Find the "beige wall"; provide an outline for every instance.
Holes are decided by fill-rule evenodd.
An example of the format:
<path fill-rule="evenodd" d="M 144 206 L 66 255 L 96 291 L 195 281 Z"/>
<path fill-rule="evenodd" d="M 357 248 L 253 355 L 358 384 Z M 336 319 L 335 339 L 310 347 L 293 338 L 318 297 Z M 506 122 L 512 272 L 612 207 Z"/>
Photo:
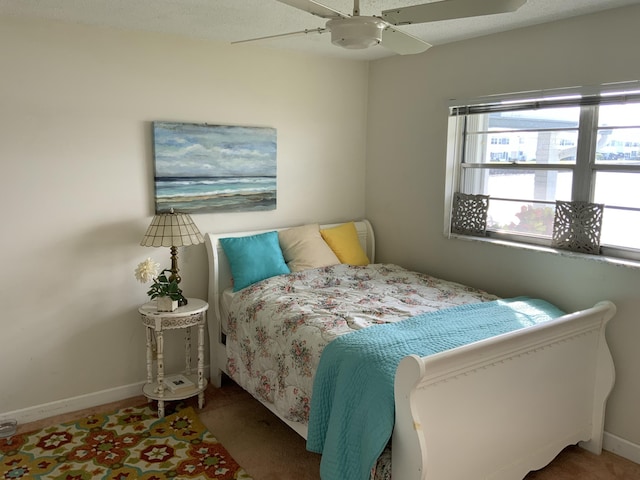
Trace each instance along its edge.
<path fill-rule="evenodd" d="M 640 270 L 442 237 L 448 98 L 606 82 L 640 78 L 635 46 L 640 44 L 640 8 L 633 7 L 438 47 L 418 56 L 389 58 L 369 64 L 227 46 L 166 36 L 0 18 L 0 166 L 0 196 L 7 220 L 0 241 L 5 266 L 0 283 L 0 418 L 17 413 L 28 419 L 38 414 L 138 394 L 144 377 L 144 333 L 136 313 L 147 289 L 133 278 L 133 268 L 148 255 L 165 264 L 168 251 L 137 246 L 153 214 L 153 174 L 150 121 L 163 120 L 277 127 L 278 134 L 278 209 L 272 212 L 194 215 L 201 230 L 226 231 L 358 218 L 367 213 L 377 232 L 378 258 L 482 287 L 505 296 L 524 294 L 544 297 L 567 309 L 583 308 L 607 297 L 620 308 L 607 333 L 617 368 L 617 382 L 607 410 L 606 432 L 629 443 L 635 454 L 640 443 L 640 389 L 638 341 L 640 337 Z M 187 295 L 205 297 L 207 276 L 204 246 L 180 250 L 183 285 Z"/>
<path fill-rule="evenodd" d="M 368 65 L 364 63 L 258 50 L 152 34 L 141 34 L 61 24 L 0 18 L 0 166 L 0 197 L 6 219 L 0 238 L 3 266 L 0 283 L 0 417 L 17 414 L 23 420 L 41 412 L 30 407 L 48 404 L 44 410 L 69 409 L 88 403 L 138 394 L 145 377 L 144 333 L 136 308 L 146 300 L 147 285 L 140 285 L 132 274 L 137 264 L 148 256 L 168 267 L 169 250 L 138 246 L 153 214 L 153 171 L 151 122 L 155 120 L 276 127 L 278 144 L 278 209 L 263 213 L 205 214 L 192 216 L 202 231 L 226 231 L 291 225 L 310 221 L 329 222 L 363 217 Z M 184 290 L 188 296 L 206 297 L 207 270 L 204 244 L 179 251 Z M 178 338 L 167 350 L 182 353 Z M 168 366 L 180 365 L 175 353 Z"/>
<path fill-rule="evenodd" d="M 376 230 L 377 261 L 390 261 L 443 277 L 471 284 L 505 296 L 527 295 L 544 297 L 569 310 L 585 308 L 605 298 L 617 303 L 618 311 L 607 332 L 617 371 L 617 383 L 608 403 L 606 427 L 610 447 L 621 436 L 615 448 L 628 448 L 637 456 L 640 443 L 640 376 L 638 372 L 640 361 L 640 267 L 633 268 L 467 241 L 444 239 L 443 226 L 448 99 L 540 89 L 640 79 L 637 47 L 640 43 L 640 7 L 631 7 L 433 48 L 419 56 L 390 58 L 373 63 L 370 68 L 367 173 L 367 215 Z"/>

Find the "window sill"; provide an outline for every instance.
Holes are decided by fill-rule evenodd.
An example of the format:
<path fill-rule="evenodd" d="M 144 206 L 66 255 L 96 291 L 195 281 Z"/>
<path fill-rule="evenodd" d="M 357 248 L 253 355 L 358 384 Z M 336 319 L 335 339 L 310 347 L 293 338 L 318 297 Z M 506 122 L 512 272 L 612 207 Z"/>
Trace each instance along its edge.
<path fill-rule="evenodd" d="M 553 248 L 545 246 L 536 245 L 493 238 L 483 237 L 478 237 L 454 234 L 444 235 L 450 239 L 486 243 L 518 249 L 546 253 L 571 258 L 598 262 L 623 267 L 640 269 L 640 261 L 602 255 L 593 255 Z"/>

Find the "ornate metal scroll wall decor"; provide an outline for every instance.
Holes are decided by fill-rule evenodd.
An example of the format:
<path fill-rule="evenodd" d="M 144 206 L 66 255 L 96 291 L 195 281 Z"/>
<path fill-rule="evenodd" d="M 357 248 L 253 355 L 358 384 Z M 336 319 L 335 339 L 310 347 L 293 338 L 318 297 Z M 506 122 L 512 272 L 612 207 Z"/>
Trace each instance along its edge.
<path fill-rule="evenodd" d="M 576 202 L 557 201 L 555 213 L 552 241 L 552 247 L 596 255 L 600 253 L 600 240 L 604 205 L 586 202 L 574 201 Z"/>
<path fill-rule="evenodd" d="M 453 210 L 451 232 L 457 234 L 479 236 L 486 236 L 487 217 L 489 198 L 487 195 L 475 195 L 471 194 L 455 193 L 453 204 Z"/>

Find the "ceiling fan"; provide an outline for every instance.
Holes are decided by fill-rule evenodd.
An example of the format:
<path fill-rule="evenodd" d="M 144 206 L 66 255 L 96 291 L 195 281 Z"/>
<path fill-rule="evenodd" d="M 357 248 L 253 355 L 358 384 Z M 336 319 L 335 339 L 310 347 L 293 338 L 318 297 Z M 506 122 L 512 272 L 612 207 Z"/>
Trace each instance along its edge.
<path fill-rule="evenodd" d="M 396 53 L 403 55 L 425 52 L 431 45 L 423 40 L 395 28 L 395 26 L 430 22 L 453 19 L 509 12 L 519 9 L 528 0 L 440 0 L 427 3 L 382 11 L 380 16 L 368 16 L 360 15 L 359 0 L 355 0 L 352 15 L 348 15 L 312 0 L 276 0 L 280 2 L 328 20 L 323 27 L 238 41 L 231 43 L 241 43 L 294 35 L 330 32 L 333 44 L 349 49 L 361 49 L 376 45 L 380 45 Z"/>

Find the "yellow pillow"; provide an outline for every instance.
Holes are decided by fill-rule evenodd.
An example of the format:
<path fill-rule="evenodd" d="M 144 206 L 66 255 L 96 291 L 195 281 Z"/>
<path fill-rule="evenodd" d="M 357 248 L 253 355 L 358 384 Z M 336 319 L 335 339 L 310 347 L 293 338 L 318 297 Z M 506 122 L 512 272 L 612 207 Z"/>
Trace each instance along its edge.
<path fill-rule="evenodd" d="M 337 256 L 341 263 L 356 265 L 368 265 L 370 262 L 359 241 L 354 222 L 349 222 L 336 227 L 321 230 L 320 232 L 323 238 Z"/>

